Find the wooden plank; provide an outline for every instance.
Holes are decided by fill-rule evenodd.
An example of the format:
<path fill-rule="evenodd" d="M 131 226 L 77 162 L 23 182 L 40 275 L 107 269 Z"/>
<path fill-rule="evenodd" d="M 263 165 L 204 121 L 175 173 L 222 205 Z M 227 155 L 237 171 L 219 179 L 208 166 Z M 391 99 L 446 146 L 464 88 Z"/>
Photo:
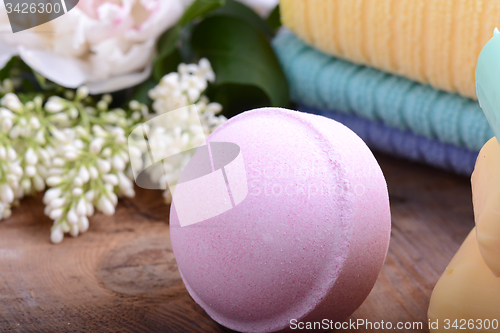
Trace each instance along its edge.
<path fill-rule="evenodd" d="M 168 210 L 159 192 L 138 190 L 137 199 L 121 201 L 114 217 L 106 217 L 99 214 L 92 218 L 89 232 L 76 238 L 66 238 L 61 245 L 52 245 L 49 240 L 50 221 L 44 214 L 40 196 L 23 200 L 21 207 L 15 209 L 11 218 L 0 222 L 0 329 L 22 332 L 98 331 L 143 332 L 231 332 L 212 320 L 189 296 L 181 281 L 169 241 Z M 474 224 L 469 180 L 427 167 L 377 155 L 387 180 L 391 199 L 393 229 L 388 257 L 374 289 L 363 305 L 351 316 L 352 320 L 362 319 L 374 322 L 423 322 L 424 331 L 428 331 L 426 314 L 431 291 L 440 275 Z"/>

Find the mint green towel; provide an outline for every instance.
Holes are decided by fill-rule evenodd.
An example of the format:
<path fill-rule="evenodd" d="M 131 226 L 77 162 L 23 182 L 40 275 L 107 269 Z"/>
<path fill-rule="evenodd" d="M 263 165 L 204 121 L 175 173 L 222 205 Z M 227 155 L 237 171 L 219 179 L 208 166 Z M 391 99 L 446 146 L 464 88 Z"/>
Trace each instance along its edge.
<path fill-rule="evenodd" d="M 298 104 L 356 115 L 404 131 L 408 131 L 432 139 L 477 151 L 492 137 L 493 133 L 477 101 L 434 89 L 429 86 L 420 84 L 410 80 L 367 67 L 358 65 L 326 55 L 308 46 L 287 30 L 283 30 L 274 39 L 273 46 L 288 78 L 292 100 Z"/>

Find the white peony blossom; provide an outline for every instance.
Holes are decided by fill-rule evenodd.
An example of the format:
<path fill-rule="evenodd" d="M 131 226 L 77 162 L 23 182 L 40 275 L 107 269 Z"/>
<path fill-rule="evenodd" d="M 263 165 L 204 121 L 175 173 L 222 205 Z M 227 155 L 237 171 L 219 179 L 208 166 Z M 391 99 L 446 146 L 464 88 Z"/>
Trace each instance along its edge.
<path fill-rule="evenodd" d="M 186 7 L 185 0 L 80 0 L 77 7 L 52 21 L 26 31 L 12 34 L 6 11 L 0 10 L 0 68 L 3 68 L 12 56 L 18 55 L 32 68 L 53 82 L 69 88 L 75 88 L 85 84 L 91 93 L 100 93 L 114 91 L 136 85 L 148 77 L 150 73 L 151 62 L 157 39 L 164 31 L 176 24 Z M 61 105 L 53 104 L 49 107 L 56 111 Z"/>
<path fill-rule="evenodd" d="M 158 37 L 165 31 L 176 24 L 185 10 L 195 0 L 80 0 L 77 6 L 64 15 L 42 25 L 17 33 L 12 33 L 6 11 L 0 11 L 0 70 L 13 56 L 18 55 L 32 68 L 40 74 L 58 84 L 68 88 L 76 88 L 86 84 L 89 92 L 95 94 L 115 91 L 133 86 L 145 80 L 151 74 L 151 63 Z M 277 4 L 278 0 L 238 0 L 253 8 L 262 16 L 267 16 Z M 199 80 L 194 79 L 183 83 L 192 87 L 200 85 Z M 56 112 L 62 106 L 55 102 L 49 105 L 48 109 Z M 193 89 L 188 91 L 191 100 L 197 100 L 196 90 L 201 89 Z"/>

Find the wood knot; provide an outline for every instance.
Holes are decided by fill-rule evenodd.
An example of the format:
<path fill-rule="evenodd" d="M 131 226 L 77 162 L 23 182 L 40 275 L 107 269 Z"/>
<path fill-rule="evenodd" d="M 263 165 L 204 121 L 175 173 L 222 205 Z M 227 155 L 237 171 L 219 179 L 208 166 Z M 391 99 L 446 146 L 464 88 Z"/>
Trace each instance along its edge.
<path fill-rule="evenodd" d="M 160 295 L 173 296 L 182 290 L 182 280 L 174 256 L 169 237 L 154 237 L 143 238 L 122 246 L 113 249 L 106 255 L 98 266 L 97 277 L 107 289 L 123 294 L 135 296 L 156 296 Z"/>

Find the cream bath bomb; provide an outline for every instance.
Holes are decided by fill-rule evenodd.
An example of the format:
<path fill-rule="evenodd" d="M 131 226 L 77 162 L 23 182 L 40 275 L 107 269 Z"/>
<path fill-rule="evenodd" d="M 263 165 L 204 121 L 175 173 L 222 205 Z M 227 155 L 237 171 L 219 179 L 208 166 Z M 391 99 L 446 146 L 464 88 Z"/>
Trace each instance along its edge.
<path fill-rule="evenodd" d="M 248 192 L 245 198 L 235 203 L 233 199 L 231 209 L 197 223 L 181 226 L 176 208 L 176 195 L 175 191 L 170 216 L 171 238 L 174 252 L 182 278 L 191 296 L 214 320 L 231 329 L 246 332 L 271 332 L 289 329 L 295 323 L 328 320 L 333 322 L 342 321 L 361 305 L 374 285 L 387 253 L 390 234 L 390 213 L 387 186 L 380 167 L 369 149 L 358 136 L 342 124 L 324 117 L 276 108 L 264 108 L 245 112 L 229 120 L 208 137 L 207 143 L 232 143 L 238 146 L 244 170 Z M 204 206 L 202 194 L 193 192 L 192 211 Z M 225 178 L 230 194 L 235 175 L 226 170 Z"/>

